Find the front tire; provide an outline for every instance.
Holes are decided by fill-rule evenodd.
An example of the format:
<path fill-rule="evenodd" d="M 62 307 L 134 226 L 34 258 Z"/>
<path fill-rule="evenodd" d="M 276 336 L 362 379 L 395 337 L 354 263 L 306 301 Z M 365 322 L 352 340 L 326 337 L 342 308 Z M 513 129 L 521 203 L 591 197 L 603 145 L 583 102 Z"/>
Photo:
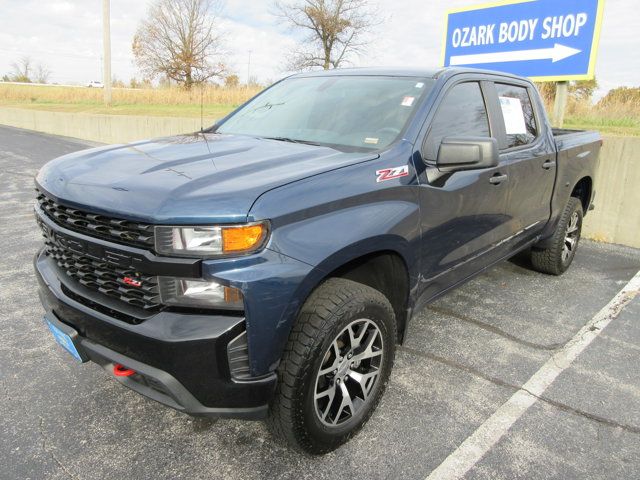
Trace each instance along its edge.
<path fill-rule="evenodd" d="M 562 213 L 551 240 L 551 245 L 547 248 L 540 248 L 533 246 L 531 254 L 531 261 L 534 269 L 540 272 L 555 275 L 560 275 L 568 269 L 574 259 L 580 238 L 583 219 L 583 212 L 582 205 L 579 199 L 571 197 Z"/>
<path fill-rule="evenodd" d="M 373 288 L 345 279 L 334 278 L 326 281 L 312 293 L 303 306 L 290 335 L 278 372 L 278 386 L 270 408 L 269 427 L 273 434 L 299 450 L 313 454 L 323 454 L 334 450 L 355 435 L 372 415 L 384 391 L 392 368 L 395 352 L 396 325 L 393 309 L 385 296 Z"/>

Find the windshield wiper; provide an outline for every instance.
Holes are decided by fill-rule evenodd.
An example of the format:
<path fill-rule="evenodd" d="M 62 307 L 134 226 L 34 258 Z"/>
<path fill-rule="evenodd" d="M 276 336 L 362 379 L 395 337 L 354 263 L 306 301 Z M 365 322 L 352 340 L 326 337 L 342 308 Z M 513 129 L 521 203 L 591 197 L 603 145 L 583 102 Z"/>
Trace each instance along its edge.
<path fill-rule="evenodd" d="M 289 138 L 290 137 L 261 137 L 265 139 L 287 142 L 292 143 L 304 144 L 316 146 L 323 146 L 319 143 L 305 140 Z"/>

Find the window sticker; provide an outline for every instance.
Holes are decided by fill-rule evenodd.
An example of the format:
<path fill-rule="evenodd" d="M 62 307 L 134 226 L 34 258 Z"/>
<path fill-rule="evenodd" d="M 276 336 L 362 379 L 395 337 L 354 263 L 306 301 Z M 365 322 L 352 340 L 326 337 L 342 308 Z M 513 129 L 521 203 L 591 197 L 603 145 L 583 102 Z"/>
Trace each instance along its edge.
<path fill-rule="evenodd" d="M 415 100 L 415 97 L 411 96 L 405 96 L 402 101 L 401 104 L 402 106 L 411 107 L 413 104 Z"/>
<path fill-rule="evenodd" d="M 424 84 L 423 82 L 418 82 L 417 84 L 416 82 L 415 88 L 419 88 L 419 89 L 423 88 Z"/>
<path fill-rule="evenodd" d="M 364 143 L 369 144 L 378 144 L 379 140 L 379 138 L 368 137 L 364 139 Z"/>
<path fill-rule="evenodd" d="M 499 99 L 503 115 L 507 135 L 511 135 L 526 134 L 527 132 L 524 115 L 522 104 L 520 98 L 506 97 L 499 96 Z"/>

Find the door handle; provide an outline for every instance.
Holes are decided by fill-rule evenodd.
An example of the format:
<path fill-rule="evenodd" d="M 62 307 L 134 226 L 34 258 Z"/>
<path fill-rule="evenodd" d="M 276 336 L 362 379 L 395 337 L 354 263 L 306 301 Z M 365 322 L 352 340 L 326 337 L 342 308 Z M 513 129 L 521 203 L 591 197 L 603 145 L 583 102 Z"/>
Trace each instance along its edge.
<path fill-rule="evenodd" d="M 548 170 L 556 166 L 556 161 L 551 160 L 547 160 L 542 164 L 542 168 L 546 170 Z"/>
<path fill-rule="evenodd" d="M 494 176 L 490 177 L 489 182 L 494 185 L 498 185 L 509 178 L 507 174 L 502 174 L 496 173 Z"/>

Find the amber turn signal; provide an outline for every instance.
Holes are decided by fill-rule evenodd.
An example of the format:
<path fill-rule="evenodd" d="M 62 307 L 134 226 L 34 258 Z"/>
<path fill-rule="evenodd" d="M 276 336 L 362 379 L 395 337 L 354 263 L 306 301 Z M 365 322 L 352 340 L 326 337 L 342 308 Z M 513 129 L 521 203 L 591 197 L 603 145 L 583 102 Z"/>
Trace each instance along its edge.
<path fill-rule="evenodd" d="M 222 246 L 223 253 L 238 253 L 250 251 L 256 249 L 261 245 L 265 238 L 267 233 L 266 225 L 262 223 L 236 227 L 222 227 Z"/>

